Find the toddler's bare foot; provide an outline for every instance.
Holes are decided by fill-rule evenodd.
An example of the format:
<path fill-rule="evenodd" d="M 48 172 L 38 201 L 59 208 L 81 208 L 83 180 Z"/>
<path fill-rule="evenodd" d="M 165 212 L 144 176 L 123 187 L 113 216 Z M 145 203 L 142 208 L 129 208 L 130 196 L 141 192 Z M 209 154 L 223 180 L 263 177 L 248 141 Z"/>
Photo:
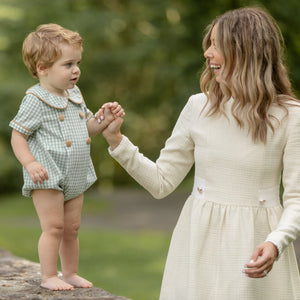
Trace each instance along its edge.
<path fill-rule="evenodd" d="M 77 288 L 89 288 L 93 287 L 93 284 L 87 280 L 81 277 L 76 274 L 73 275 L 69 277 L 64 277 L 63 280 L 67 283 L 68 283 Z"/>
<path fill-rule="evenodd" d="M 74 286 L 71 285 L 55 276 L 56 277 L 52 277 L 48 278 L 47 279 L 42 281 L 41 286 L 41 287 L 46 288 L 50 290 L 56 291 L 59 290 L 70 290 L 74 289 Z"/>

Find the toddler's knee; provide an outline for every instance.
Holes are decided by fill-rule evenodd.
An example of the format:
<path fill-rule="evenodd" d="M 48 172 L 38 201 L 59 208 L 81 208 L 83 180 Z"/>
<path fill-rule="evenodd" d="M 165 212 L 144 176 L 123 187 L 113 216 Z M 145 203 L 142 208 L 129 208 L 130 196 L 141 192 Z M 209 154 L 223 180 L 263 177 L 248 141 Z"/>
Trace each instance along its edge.
<path fill-rule="evenodd" d="M 61 238 L 63 236 L 64 232 L 64 228 L 63 224 L 54 224 L 51 226 L 49 226 L 47 230 L 44 230 L 44 232 L 48 234 L 57 238 Z"/>
<path fill-rule="evenodd" d="M 78 234 L 80 227 L 80 223 L 72 223 L 74 224 L 65 225 L 64 230 L 64 236 L 67 237 L 71 238 L 75 238 L 79 235 Z"/>

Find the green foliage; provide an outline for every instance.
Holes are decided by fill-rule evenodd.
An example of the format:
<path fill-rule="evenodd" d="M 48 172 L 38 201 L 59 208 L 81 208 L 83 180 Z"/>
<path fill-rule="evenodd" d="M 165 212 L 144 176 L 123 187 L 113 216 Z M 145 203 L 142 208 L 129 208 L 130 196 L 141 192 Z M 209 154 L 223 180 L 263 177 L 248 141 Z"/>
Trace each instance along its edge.
<path fill-rule="evenodd" d="M 299 27 L 300 19 L 293 16 L 300 14 L 300 2 L 296 0 L 259 1 L 245 0 L 214 0 L 210 1 L 186 0 L 56 0 L 49 1 L 36 0 L 0 0 L 0 96 L 2 100 L 2 108 L 0 112 L 0 149 L 4 163 L 0 173 L 0 191 L 16 188 L 20 189 L 21 179 L 19 175 L 7 184 L 6 175 L 19 174 L 20 169 L 10 150 L 9 140 L 11 131 L 8 124 L 15 114 L 26 89 L 35 83 L 22 63 L 21 52 L 22 43 L 26 35 L 42 23 L 54 22 L 80 33 L 84 40 L 84 49 L 82 65 L 82 74 L 79 84 L 89 108 L 95 112 L 106 101 L 118 100 L 126 110 L 123 132 L 139 145 L 142 151 L 153 160 L 157 157 L 179 114 L 189 96 L 199 92 L 199 78 L 203 62 L 202 39 L 205 28 L 215 16 L 227 10 L 247 5 L 264 5 L 279 23 L 285 37 L 287 49 L 287 61 L 289 66 L 298 66 L 300 58 Z M 129 177 L 108 155 L 106 142 L 100 136 L 93 139 L 92 154 L 97 173 L 100 178 L 97 185 L 126 184 L 135 184 Z M 300 69 L 294 68 L 290 74 L 296 90 L 300 84 Z"/>

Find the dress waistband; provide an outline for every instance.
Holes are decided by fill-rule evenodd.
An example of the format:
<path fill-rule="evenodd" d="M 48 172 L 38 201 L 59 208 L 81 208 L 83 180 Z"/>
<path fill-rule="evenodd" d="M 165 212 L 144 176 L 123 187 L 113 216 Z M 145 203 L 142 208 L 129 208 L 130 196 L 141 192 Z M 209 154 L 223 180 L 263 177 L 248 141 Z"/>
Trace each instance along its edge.
<path fill-rule="evenodd" d="M 246 205 L 262 207 L 271 207 L 278 206 L 280 205 L 279 190 L 279 186 L 278 186 L 267 189 L 263 189 L 257 190 L 257 194 L 253 196 L 257 198 L 257 200 L 251 203 L 247 203 Z M 206 180 L 200 177 L 196 176 L 195 176 L 194 180 L 194 184 L 192 192 L 192 194 L 195 198 L 200 199 L 204 199 L 209 194 L 209 196 L 208 200 L 213 200 L 209 197 L 213 195 L 209 192 L 209 188 L 206 184 Z"/>

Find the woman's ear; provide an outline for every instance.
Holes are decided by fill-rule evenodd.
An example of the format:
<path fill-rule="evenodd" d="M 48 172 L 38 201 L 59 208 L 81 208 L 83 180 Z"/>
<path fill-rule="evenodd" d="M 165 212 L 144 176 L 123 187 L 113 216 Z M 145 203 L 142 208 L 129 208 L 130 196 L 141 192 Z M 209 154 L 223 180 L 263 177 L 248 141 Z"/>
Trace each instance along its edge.
<path fill-rule="evenodd" d="M 36 68 L 37 68 L 37 72 L 38 76 L 43 76 L 47 75 L 47 72 L 48 68 L 46 68 L 42 62 L 38 62 Z"/>

